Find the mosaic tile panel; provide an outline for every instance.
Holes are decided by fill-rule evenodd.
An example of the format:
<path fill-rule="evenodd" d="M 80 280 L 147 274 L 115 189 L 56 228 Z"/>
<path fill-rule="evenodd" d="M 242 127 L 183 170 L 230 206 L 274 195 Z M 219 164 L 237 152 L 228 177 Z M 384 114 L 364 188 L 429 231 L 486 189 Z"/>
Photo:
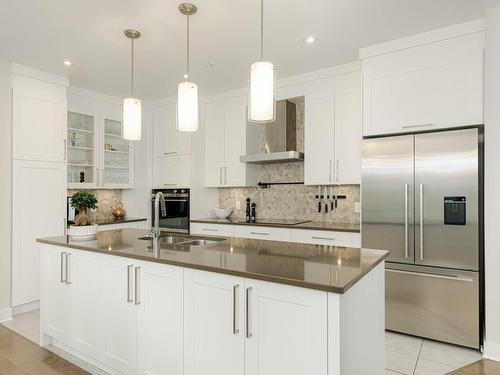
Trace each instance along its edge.
<path fill-rule="evenodd" d="M 112 217 L 112 207 L 122 202 L 122 190 L 114 189 L 104 189 L 100 190 L 89 190 L 94 193 L 98 201 L 98 207 L 95 211 L 91 212 L 91 217 L 98 220 Z M 67 190 L 68 197 L 80 190 Z"/>

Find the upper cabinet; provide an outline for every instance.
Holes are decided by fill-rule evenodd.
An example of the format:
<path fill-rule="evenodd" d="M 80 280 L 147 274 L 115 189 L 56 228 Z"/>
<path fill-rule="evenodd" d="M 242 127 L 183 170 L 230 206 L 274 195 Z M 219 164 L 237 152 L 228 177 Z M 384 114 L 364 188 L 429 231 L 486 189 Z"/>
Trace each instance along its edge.
<path fill-rule="evenodd" d="M 77 89 L 71 89 L 68 98 L 67 131 L 67 179 L 69 188 L 116 188 L 120 189 L 133 187 L 134 156 L 133 151 L 133 142 L 122 139 L 121 105 L 119 99 L 106 97 Z"/>
<path fill-rule="evenodd" d="M 186 188 L 191 186 L 191 134 L 177 131 L 176 124 L 176 103 L 170 103 L 154 108 L 153 112 L 154 134 L 154 188 Z"/>
<path fill-rule="evenodd" d="M 399 49 L 394 52 L 382 53 L 362 60 L 364 108 L 363 123 L 363 132 L 364 136 L 424 130 L 479 124 L 483 123 L 483 66 L 484 32 L 474 32 L 463 36 L 419 45 L 403 49 L 398 43 Z"/>
<path fill-rule="evenodd" d="M 243 96 L 234 98 L 207 103 L 205 107 L 205 148 L 205 186 L 210 187 L 235 187 L 256 185 L 256 166 L 240 162 L 240 156 L 246 153 L 248 141 L 257 139 L 253 133 L 257 133 L 260 125 L 252 124 L 247 125 L 247 98 Z M 247 137 L 252 132 L 251 139 Z"/>
<path fill-rule="evenodd" d="M 309 185 L 336 184 L 360 184 L 361 126 L 361 83 L 359 71 L 354 71 L 307 84 L 305 99 L 305 183 Z"/>
<path fill-rule="evenodd" d="M 67 106 L 66 91 L 66 84 L 60 84 L 46 80 L 32 78 L 28 77 L 24 71 L 30 69 L 14 65 L 12 77 L 13 113 L 13 159 L 22 160 L 53 162 L 64 163 L 66 155 L 66 110 Z"/>

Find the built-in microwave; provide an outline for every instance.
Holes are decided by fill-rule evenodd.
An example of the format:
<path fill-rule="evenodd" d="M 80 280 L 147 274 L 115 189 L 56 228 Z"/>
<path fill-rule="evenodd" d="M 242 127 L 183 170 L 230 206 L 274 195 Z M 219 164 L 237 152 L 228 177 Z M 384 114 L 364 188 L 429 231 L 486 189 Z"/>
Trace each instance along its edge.
<path fill-rule="evenodd" d="M 165 198 L 166 213 L 163 216 L 160 208 L 160 216 L 159 227 L 166 230 L 187 233 L 189 233 L 190 211 L 190 189 L 152 189 L 151 202 L 152 223 L 154 224 L 155 212 L 155 203 L 154 205 L 155 197 L 157 192 L 162 192 Z"/>

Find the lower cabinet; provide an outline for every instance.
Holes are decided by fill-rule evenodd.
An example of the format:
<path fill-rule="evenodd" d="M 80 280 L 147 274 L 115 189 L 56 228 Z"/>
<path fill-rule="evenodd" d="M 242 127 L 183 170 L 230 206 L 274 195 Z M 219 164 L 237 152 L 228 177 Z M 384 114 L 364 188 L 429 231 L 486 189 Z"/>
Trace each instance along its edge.
<path fill-rule="evenodd" d="M 305 375 L 326 375 L 328 359 L 327 344 L 327 293 L 323 292 L 200 271 L 185 269 L 185 289 L 184 353 L 185 375 L 235 375 L 239 374 L 258 375 L 276 374 Z"/>

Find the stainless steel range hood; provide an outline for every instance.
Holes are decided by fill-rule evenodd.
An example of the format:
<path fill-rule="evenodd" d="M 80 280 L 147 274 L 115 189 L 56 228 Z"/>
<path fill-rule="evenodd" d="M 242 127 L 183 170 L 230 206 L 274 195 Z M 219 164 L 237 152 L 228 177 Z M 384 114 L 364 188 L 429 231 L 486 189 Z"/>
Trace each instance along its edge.
<path fill-rule="evenodd" d="M 304 158 L 304 153 L 297 150 L 297 132 L 296 109 L 296 104 L 290 100 L 284 100 L 276 102 L 276 119 L 274 122 L 261 125 L 263 141 L 261 144 L 265 145 L 262 153 L 244 155 L 240 156 L 240 161 L 247 163 L 262 164 L 284 162 L 303 162 Z M 259 126 L 256 123 L 249 126 Z"/>

